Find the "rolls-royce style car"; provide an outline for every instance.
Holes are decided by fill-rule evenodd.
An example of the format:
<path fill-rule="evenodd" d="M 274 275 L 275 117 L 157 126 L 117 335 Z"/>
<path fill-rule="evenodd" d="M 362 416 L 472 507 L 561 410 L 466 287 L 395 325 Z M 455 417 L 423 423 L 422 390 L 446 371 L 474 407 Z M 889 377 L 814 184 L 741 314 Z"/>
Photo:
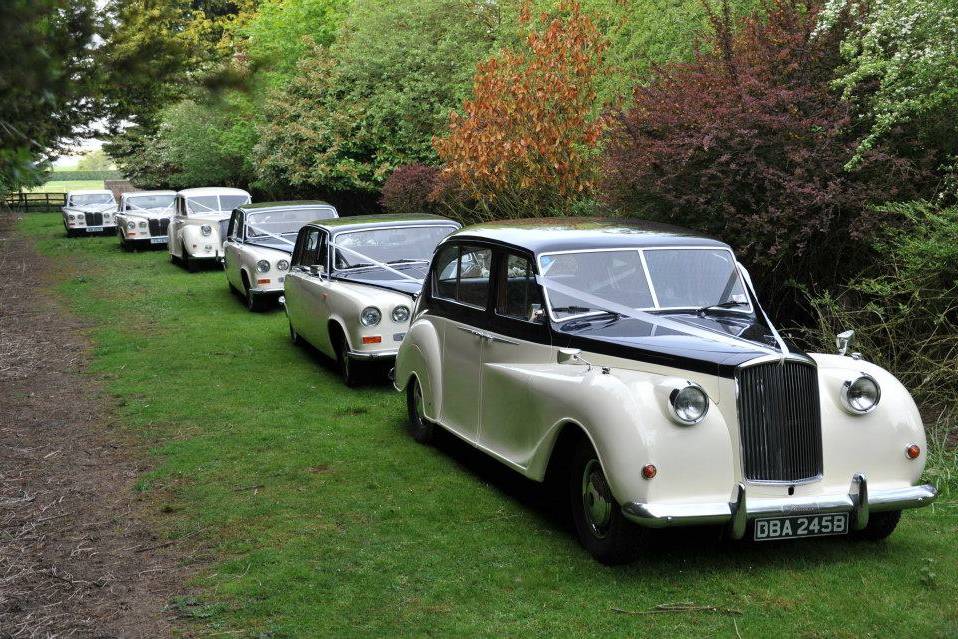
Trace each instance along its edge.
<path fill-rule="evenodd" d="M 97 233 L 112 232 L 115 226 L 114 214 L 116 210 L 116 203 L 113 193 L 108 190 L 76 190 L 67 193 L 65 204 L 62 209 L 64 227 L 68 237 Z"/>
<path fill-rule="evenodd" d="M 565 482 L 579 540 L 598 561 L 611 564 L 630 560 L 640 553 L 649 528 L 721 524 L 733 539 L 776 540 L 835 535 L 879 540 L 893 533 L 903 509 L 925 506 L 936 498 L 936 488 L 919 483 L 926 460 L 926 437 L 918 410 L 907 390 L 888 372 L 847 350 L 848 334 L 844 334 L 839 354 L 805 354 L 781 337 L 761 307 L 748 274 L 727 244 L 681 229 L 642 222 L 570 219 L 489 223 L 462 229 L 440 243 L 396 360 L 393 383 L 407 395 L 410 432 L 425 443 L 440 426 L 527 477 L 543 482 L 549 476 Z"/>
<path fill-rule="evenodd" d="M 173 217 L 170 223 L 168 245 L 171 261 L 179 263 L 191 272 L 197 270 L 201 263 L 211 263 L 221 259 L 228 223 L 233 210 L 251 202 L 251 194 L 239 189 L 215 187 L 183 190 L 177 193 Z"/>
<path fill-rule="evenodd" d="M 337 210 L 332 205 L 318 201 L 297 201 L 248 204 L 234 210 L 228 226 L 223 252 L 224 267 L 229 285 L 232 290 L 243 295 L 248 309 L 252 311 L 261 311 L 273 304 L 283 294 L 285 277 L 290 267 L 290 259 L 299 230 L 310 221 L 333 219 L 338 217 Z"/>
<path fill-rule="evenodd" d="M 117 212 L 115 216 L 117 232 L 121 246 L 126 252 L 141 247 L 147 247 L 168 244 L 168 228 L 175 204 L 176 191 L 135 191 L 121 194 Z"/>
<path fill-rule="evenodd" d="M 312 222 L 300 230 L 293 253 L 291 270 L 285 279 L 284 303 L 293 341 L 305 340 L 327 356 L 335 359 L 345 383 L 352 386 L 363 378 L 363 363 L 391 363 L 407 330 L 413 301 L 419 293 L 435 246 L 447 235 L 459 228 L 459 224 L 440 216 L 423 214 L 357 216 Z"/>

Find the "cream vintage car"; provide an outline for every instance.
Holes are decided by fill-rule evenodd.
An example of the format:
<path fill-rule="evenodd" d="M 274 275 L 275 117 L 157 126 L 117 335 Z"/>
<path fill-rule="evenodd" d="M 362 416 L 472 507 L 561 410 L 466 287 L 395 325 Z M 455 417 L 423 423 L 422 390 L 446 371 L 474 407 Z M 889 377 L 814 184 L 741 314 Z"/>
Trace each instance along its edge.
<path fill-rule="evenodd" d="M 221 259 L 228 222 L 234 209 L 251 202 L 251 195 L 242 189 L 219 187 L 208 187 L 178 191 L 174 208 L 174 215 L 170 222 L 168 245 L 171 261 L 179 263 L 192 273 L 203 263 L 214 263 Z"/>
<path fill-rule="evenodd" d="M 782 339 L 760 306 L 749 277 L 726 244 L 676 228 L 640 222 L 566 219 L 493 223 L 465 228 L 440 244 L 395 364 L 395 386 L 407 396 L 411 434 L 424 443 L 439 425 L 527 477 L 541 481 L 550 476 L 564 482 L 579 539 L 596 559 L 609 564 L 627 561 L 642 552 L 648 528 L 722 524 L 733 539 L 775 540 L 839 534 L 875 540 L 891 535 L 903 509 L 925 506 L 937 497 L 934 486 L 919 484 L 926 458 L 926 437 L 918 410 L 907 390 L 888 372 L 854 354 L 806 354 Z"/>
<path fill-rule="evenodd" d="M 248 204 L 236 209 L 233 213 L 228 225 L 223 252 L 224 269 L 231 290 L 242 295 L 249 311 L 261 311 L 271 306 L 283 294 L 285 277 L 289 269 L 291 256 L 299 230 L 307 223 L 312 221 L 338 218 L 336 207 L 322 201 L 295 201 Z"/>
<path fill-rule="evenodd" d="M 141 247 L 147 247 L 168 244 L 168 227 L 173 213 L 176 196 L 176 191 L 134 191 L 121 194 L 120 200 L 115 218 L 118 238 L 122 249 L 128 251 Z"/>
<path fill-rule="evenodd" d="M 363 378 L 362 363 L 392 361 L 407 330 L 412 303 L 418 294 L 435 246 L 447 235 L 459 228 L 458 224 L 439 215 L 388 215 L 356 216 L 310 223 L 300 230 L 292 258 L 291 270 L 285 279 L 284 303 L 293 342 L 304 340 L 335 361 L 346 384 L 353 385 Z"/>
<path fill-rule="evenodd" d="M 78 190 L 68 192 L 62 211 L 64 228 L 68 237 L 81 235 L 111 232 L 115 226 L 115 222 L 113 218 L 117 205 L 112 191 L 106 190 Z"/>

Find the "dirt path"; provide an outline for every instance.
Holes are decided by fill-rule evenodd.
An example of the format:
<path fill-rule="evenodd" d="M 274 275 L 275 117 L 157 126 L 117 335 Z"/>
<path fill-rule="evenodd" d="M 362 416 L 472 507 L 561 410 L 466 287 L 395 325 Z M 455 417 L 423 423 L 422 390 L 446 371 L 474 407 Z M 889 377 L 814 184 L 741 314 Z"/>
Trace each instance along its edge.
<path fill-rule="evenodd" d="M 88 361 L 90 346 L 83 333 L 83 325 L 43 292 L 57 275 L 51 262 L 35 253 L 30 242 L 12 232 L 12 216 L 0 210 L 0 332 L 0 639 L 27 637 L 169 637 L 172 613 L 165 608 L 172 594 L 182 593 L 184 574 L 171 547 L 152 535 L 132 486 L 145 467 L 112 421 L 109 398 L 97 382 L 82 372 Z"/>

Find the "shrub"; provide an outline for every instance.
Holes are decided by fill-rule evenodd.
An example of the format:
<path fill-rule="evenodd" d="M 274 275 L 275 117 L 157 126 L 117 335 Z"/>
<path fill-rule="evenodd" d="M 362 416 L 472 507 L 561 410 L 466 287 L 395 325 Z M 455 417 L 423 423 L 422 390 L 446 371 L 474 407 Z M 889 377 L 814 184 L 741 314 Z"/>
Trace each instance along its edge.
<path fill-rule="evenodd" d="M 814 0 L 772 0 L 766 12 L 734 24 L 728 4 L 710 15 L 713 28 L 693 62 L 669 64 L 659 70 L 652 84 L 636 89 L 632 106 L 618 117 L 607 138 L 605 193 L 611 204 L 632 213 L 672 221 L 716 235 L 734 244 L 769 293 L 780 292 L 788 279 L 828 286 L 868 260 L 856 232 L 869 203 L 912 197 L 914 184 L 922 185 L 923 172 L 916 163 L 887 153 L 880 145 L 864 154 L 862 164 L 852 172 L 844 168 L 859 144 L 850 108 L 830 86 L 831 75 L 840 61 L 838 48 L 845 21 L 813 37 L 818 22 Z"/>
<path fill-rule="evenodd" d="M 435 187 L 439 169 L 421 164 L 412 164 L 399 167 L 387 179 L 383 187 L 380 200 L 380 204 L 388 211 L 395 213 L 411 213 L 427 211 L 433 206 L 428 197 Z"/>
<path fill-rule="evenodd" d="M 452 190 L 460 197 L 475 201 L 478 209 L 496 208 L 497 217 L 553 214 L 561 202 L 577 200 L 591 191 L 594 179 L 593 150 L 602 128 L 596 110 L 595 79 L 601 70 L 604 38 L 577 3 L 561 2 L 556 16 L 543 15 L 535 22 L 526 13 L 521 21 L 529 30 L 524 46 L 505 50 L 478 65 L 473 83 L 473 97 L 464 103 L 462 112 L 450 115 L 448 135 L 435 142 L 443 166 L 443 188 L 436 195 L 447 194 Z M 508 200 L 509 206 L 495 206 Z"/>

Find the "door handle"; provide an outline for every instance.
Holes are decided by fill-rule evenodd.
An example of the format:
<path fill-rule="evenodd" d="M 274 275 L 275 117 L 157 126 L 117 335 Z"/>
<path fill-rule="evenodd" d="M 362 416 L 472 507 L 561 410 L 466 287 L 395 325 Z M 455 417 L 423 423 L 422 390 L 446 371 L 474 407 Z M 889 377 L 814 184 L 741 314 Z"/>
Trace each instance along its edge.
<path fill-rule="evenodd" d="M 507 339 L 490 334 L 483 335 L 483 337 L 491 342 L 493 342 L 510 345 L 519 345 L 519 342 Z"/>

